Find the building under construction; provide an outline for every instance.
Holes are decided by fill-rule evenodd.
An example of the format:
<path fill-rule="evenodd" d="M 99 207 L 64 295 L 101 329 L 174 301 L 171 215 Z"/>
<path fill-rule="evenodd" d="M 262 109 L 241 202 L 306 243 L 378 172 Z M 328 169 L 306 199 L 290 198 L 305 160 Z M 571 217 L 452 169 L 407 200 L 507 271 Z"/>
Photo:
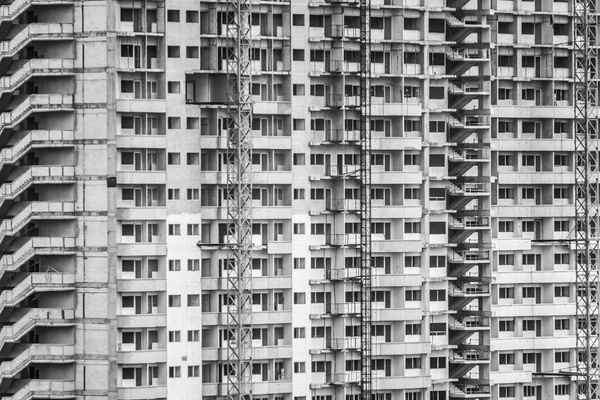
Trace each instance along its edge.
<path fill-rule="evenodd" d="M 16 0 L 0 5 L 0 395 L 3 400 L 47 399 L 302 400 L 450 400 L 465 399 L 554 400 L 597 399 L 598 233 L 596 0 L 195 0 L 118 0 L 112 1 Z"/>

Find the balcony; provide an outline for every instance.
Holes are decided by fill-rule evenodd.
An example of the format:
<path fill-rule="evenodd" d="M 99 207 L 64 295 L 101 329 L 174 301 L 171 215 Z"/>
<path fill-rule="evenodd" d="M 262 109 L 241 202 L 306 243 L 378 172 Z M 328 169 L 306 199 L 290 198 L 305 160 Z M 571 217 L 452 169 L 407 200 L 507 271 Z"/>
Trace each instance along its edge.
<path fill-rule="evenodd" d="M 361 204 L 360 203 L 360 199 L 330 199 L 325 207 L 327 211 L 342 212 L 359 212 Z"/>
<path fill-rule="evenodd" d="M 490 387 L 489 385 L 481 384 L 452 384 L 450 388 L 449 397 L 452 398 L 470 399 L 487 398 L 491 398 Z"/>
<path fill-rule="evenodd" d="M 35 23 L 28 25 L 9 40 L 0 42 L 0 58 L 12 58 L 20 51 L 32 41 L 41 40 L 68 40 L 73 39 L 73 23 Z"/>
<path fill-rule="evenodd" d="M 8 271 L 13 271 L 17 269 L 34 255 L 63 254 L 75 254 L 75 238 L 62 238 L 40 237 L 33 237 L 22 243 L 18 243 L 18 246 L 12 254 L 5 254 L 0 259 L 0 278 Z"/>
<path fill-rule="evenodd" d="M 449 318 L 448 328 L 456 331 L 473 331 L 490 330 L 490 322 L 488 317 L 474 315 L 472 316 L 465 316 L 463 319 Z"/>
<path fill-rule="evenodd" d="M 167 362 L 166 348 L 162 349 L 158 349 L 144 350 L 140 349 L 135 351 L 117 351 L 117 362 L 121 364 L 148 364 L 163 363 Z M 158 342 L 153 344 L 158 345 Z"/>
<path fill-rule="evenodd" d="M 292 357 L 292 346 L 288 345 L 281 345 L 265 346 L 253 344 L 252 349 L 252 359 L 259 360 L 273 359 L 290 358 Z M 226 342 L 224 342 L 221 348 L 202 348 L 202 359 L 205 361 L 217 361 L 227 359 L 227 353 L 228 351 Z"/>
<path fill-rule="evenodd" d="M 327 303 L 325 309 L 325 314 L 334 315 L 352 315 L 361 314 L 361 303 L 349 303 L 345 302 L 343 303 Z"/>
<path fill-rule="evenodd" d="M 342 268 L 336 269 L 326 270 L 326 279 L 334 281 L 342 281 L 354 279 L 358 278 L 361 276 L 360 272 L 360 268 Z"/>
<path fill-rule="evenodd" d="M 336 373 L 326 375 L 325 380 L 325 385 L 332 385 L 337 386 L 342 385 L 344 386 L 352 384 L 359 384 L 361 381 L 361 374 L 359 370 L 354 372 Z"/>
<path fill-rule="evenodd" d="M 31 362 L 42 363 L 74 363 L 75 350 L 73 345 L 49 344 L 32 344 L 23 349 L 15 347 L 15 354 L 8 355 L 13 357 L 11 360 L 0 363 L 0 379 L 12 378 L 19 372 L 28 366 Z"/>
<path fill-rule="evenodd" d="M 360 141 L 360 131 L 351 131 L 344 129 L 329 129 L 324 131 L 313 131 L 311 140 L 310 144 L 315 145 L 333 143 L 355 143 Z"/>
<path fill-rule="evenodd" d="M 62 147 L 73 146 L 74 136 L 73 131 L 55 131 L 38 130 L 34 131 L 31 131 L 11 145 L 11 147 L 4 148 L 0 152 L 0 170 L 7 164 L 14 164 L 23 155 L 33 147 Z"/>
<path fill-rule="evenodd" d="M 6 21 L 11 21 L 20 15 L 28 8 L 34 6 L 43 6 L 65 4 L 72 4 L 73 2 L 69 0 L 17 0 L 8 5 L 4 5 L 0 6 L 0 23 Z"/>
<path fill-rule="evenodd" d="M 166 385 L 155 385 L 151 386 L 128 387 L 117 387 L 117 398 L 121 399 L 138 400 L 144 400 L 150 398 L 167 398 L 167 389 Z"/>
<path fill-rule="evenodd" d="M 467 250 L 465 251 L 454 251 L 450 252 L 448 259 L 450 263 L 461 264 L 473 264 L 490 263 L 490 255 L 489 251 L 485 250 Z"/>
<path fill-rule="evenodd" d="M 27 168 L 26 171 L 17 177 L 11 182 L 0 186 L 0 205 L 6 201 L 14 199 L 26 189 L 34 182 L 39 183 L 62 183 L 73 182 L 75 179 L 75 167 L 60 167 L 34 166 Z"/>
<path fill-rule="evenodd" d="M 483 183 L 460 183 L 448 187 L 448 193 L 454 196 L 474 197 L 478 197 L 482 196 L 486 197 L 490 195 L 490 191 L 489 184 Z"/>
<path fill-rule="evenodd" d="M 75 290 L 75 274 L 69 273 L 59 273 L 47 272 L 45 273 L 33 273 L 29 275 L 23 280 L 11 289 L 7 289 L 0 293 L 0 314 L 7 310 L 5 309 L 10 307 L 14 308 L 22 301 L 32 294 L 38 292 L 63 291 L 68 291 Z"/>
<path fill-rule="evenodd" d="M 253 311 L 252 316 L 252 322 L 257 325 L 266 324 L 272 324 L 274 320 L 281 324 L 288 324 L 292 323 L 292 310 L 282 310 L 280 311 Z M 226 325 L 228 317 L 226 309 L 221 312 L 202 312 L 202 326 L 209 326 Z"/>
<path fill-rule="evenodd" d="M 39 94 L 37 95 L 29 95 L 11 111 L 0 114 L 0 132 L 5 129 L 13 129 L 21 122 L 33 112 L 69 111 L 73 110 L 73 95 L 63 95 L 55 94 L 49 95 Z"/>
<path fill-rule="evenodd" d="M 54 309 L 34 308 L 28 310 L 26 313 L 19 317 L 17 321 L 11 325 L 4 326 L 0 331 L 0 349 L 7 343 L 16 343 L 26 334 L 36 327 L 51 327 L 70 326 L 74 325 L 74 310 L 64 309 Z M 15 311 L 12 316 L 17 315 Z"/>
<path fill-rule="evenodd" d="M 352 233 L 350 234 L 331 234 L 326 236 L 326 245 L 335 247 L 358 246 L 360 245 L 361 234 L 357 233 Z"/>
<path fill-rule="evenodd" d="M 326 166 L 324 176 L 331 178 L 358 178 L 360 171 L 360 165 L 345 165 L 341 164 L 339 165 L 331 164 Z"/>
<path fill-rule="evenodd" d="M 20 85 L 32 76 L 46 76 L 69 75 L 74 74 L 74 60 L 70 59 L 31 59 L 20 65 L 11 75 L 0 78 L 0 91 L 5 92 L 12 92 L 17 89 Z"/>
<path fill-rule="evenodd" d="M 149 314 L 127 315 L 117 315 L 117 327 L 130 329 L 137 328 L 158 328 L 166 326 L 167 322 L 166 314 L 162 313 L 157 314 Z"/>
<path fill-rule="evenodd" d="M 8 393 L 0 399 L 5 400 L 28 400 L 32 398 L 75 398 L 75 386 L 74 381 L 46 380 L 34 379 L 29 381 L 12 394 Z"/>
<path fill-rule="evenodd" d="M 450 364 L 488 364 L 490 361 L 490 351 L 486 350 L 481 350 L 471 349 L 469 350 L 455 350 L 449 360 Z"/>
<path fill-rule="evenodd" d="M 69 218 L 69 214 L 74 213 L 75 205 L 73 202 L 57 202 L 53 203 L 39 202 L 34 202 L 29 204 L 16 215 L 8 219 L 4 219 L 0 224 L 0 244 L 6 235 L 13 236 L 32 220 L 41 218 L 48 219 L 64 219 Z"/>
<path fill-rule="evenodd" d="M 490 289 L 488 284 L 478 283 L 468 283 L 464 284 L 451 284 L 450 289 L 448 293 L 450 297 L 472 298 L 481 297 L 486 297 L 490 295 Z"/>

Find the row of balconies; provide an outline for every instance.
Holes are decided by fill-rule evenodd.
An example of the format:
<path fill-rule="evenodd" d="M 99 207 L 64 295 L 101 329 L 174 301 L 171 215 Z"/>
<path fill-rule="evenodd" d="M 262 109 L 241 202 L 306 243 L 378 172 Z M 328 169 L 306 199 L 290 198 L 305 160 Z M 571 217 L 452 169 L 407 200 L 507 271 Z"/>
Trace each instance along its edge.
<path fill-rule="evenodd" d="M 48 267 L 46 272 L 33 272 L 26 275 L 17 273 L 32 258 L 43 254 L 46 260 L 57 254 L 62 256 L 74 253 L 75 237 L 46 237 L 20 237 L 11 242 L 0 259 L 0 277 L 10 277 L 0 295 L 0 312 L 7 317 L 0 333 L 0 347 L 12 348 L 0 365 L 0 391 L 11 400 L 38 397 L 74 396 L 74 382 L 68 378 L 74 362 L 74 348 L 72 344 L 29 343 L 38 339 L 27 338 L 36 330 L 42 330 L 52 327 L 68 327 L 74 325 L 74 311 L 69 305 L 61 309 L 34 308 L 38 301 L 43 305 L 49 296 L 54 296 L 55 306 L 69 300 L 75 288 L 75 278 L 73 273 L 58 271 L 64 269 L 64 265 Z M 7 40 L 0 42 L 0 57 L 4 58 L 7 72 L 0 82 L 0 91 L 12 95 L 16 90 L 22 94 L 21 98 L 14 98 L 16 104 L 0 115 L 3 131 L 26 128 L 35 124 L 19 125 L 34 112 L 69 111 L 73 110 L 73 96 L 68 94 L 34 94 L 38 89 L 35 82 L 30 81 L 24 89 L 23 83 L 35 77 L 73 75 L 73 57 L 57 58 L 57 53 L 48 51 L 50 40 L 68 41 L 73 38 L 73 24 L 68 22 L 73 11 L 65 6 L 52 9 L 54 17 L 66 22 L 54 23 L 26 23 L 37 20 L 40 9 L 31 10 L 22 21 L 27 25 L 15 25 Z M 21 162 L 25 167 L 15 168 L 0 189 L 3 208 L 37 182 L 60 183 L 74 180 L 75 171 L 73 166 L 25 166 L 31 162 L 23 158 L 33 148 L 69 146 L 74 137 L 72 131 L 31 130 L 10 138 L 0 154 L 1 168 Z M 23 202 L 11 210 L 12 216 L 5 218 L 0 226 L 1 236 L 15 235 L 35 219 L 63 218 L 74 210 L 72 201 L 59 202 Z M 15 19 L 31 7 L 39 5 L 46 6 L 46 1 L 19 0 L 0 7 L 0 23 Z M 45 42 L 40 57 L 31 42 Z M 21 61 L 9 62 L 18 55 Z M 25 195 L 24 200 L 33 196 Z"/>

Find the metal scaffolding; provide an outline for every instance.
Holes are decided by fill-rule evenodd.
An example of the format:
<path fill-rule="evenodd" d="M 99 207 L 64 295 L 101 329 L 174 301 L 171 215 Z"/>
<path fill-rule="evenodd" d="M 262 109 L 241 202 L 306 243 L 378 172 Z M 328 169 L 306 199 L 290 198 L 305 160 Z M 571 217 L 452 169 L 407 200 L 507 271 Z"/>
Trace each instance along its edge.
<path fill-rule="evenodd" d="M 361 400 L 371 400 L 372 380 L 372 338 L 371 334 L 372 322 L 371 284 L 372 264 L 371 251 L 372 247 L 371 228 L 371 181 L 371 30 L 370 26 L 371 12 L 371 0 L 360 0 L 360 52 L 361 56 L 360 75 L 360 126 L 361 166 L 360 170 L 361 198 L 360 212 L 361 230 L 360 252 L 361 258 L 361 351 Z"/>
<path fill-rule="evenodd" d="M 596 0 L 574 0 L 575 111 L 576 197 L 575 201 L 576 211 L 575 247 L 576 255 L 576 283 L 577 287 L 576 304 L 577 327 L 576 331 L 578 356 L 577 365 L 578 387 L 578 398 L 588 400 L 598 398 L 598 309 L 598 258 L 599 242 L 598 229 L 599 225 L 598 202 L 598 111 L 597 92 L 598 88 L 597 65 L 598 56 L 596 26 Z"/>
<path fill-rule="evenodd" d="M 231 400 L 247 400 L 252 398 L 251 375 L 251 347 L 252 343 L 251 308 L 252 231 L 251 134 L 252 112 L 251 83 L 251 29 L 250 25 L 251 7 L 251 0 L 228 0 L 227 35 L 230 47 L 227 54 L 228 108 L 227 195 L 228 230 L 227 235 L 228 262 L 227 279 L 227 323 L 228 337 L 226 369 L 227 381 L 227 397 Z"/>

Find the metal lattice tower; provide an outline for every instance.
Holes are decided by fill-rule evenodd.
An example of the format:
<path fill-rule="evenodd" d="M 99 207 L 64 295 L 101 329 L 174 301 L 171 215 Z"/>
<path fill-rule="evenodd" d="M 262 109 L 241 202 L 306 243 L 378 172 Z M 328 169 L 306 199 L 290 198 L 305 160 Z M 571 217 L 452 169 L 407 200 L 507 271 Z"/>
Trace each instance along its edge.
<path fill-rule="evenodd" d="M 361 152 L 361 166 L 360 170 L 361 192 L 361 240 L 360 244 L 361 264 L 361 364 L 361 400 L 371 400 L 372 358 L 372 339 L 371 335 L 372 321 L 371 286 L 372 263 L 371 250 L 372 246 L 371 229 L 371 95 L 371 31 L 370 26 L 371 0 L 360 0 L 360 19 L 361 23 L 360 36 L 360 51 L 361 55 L 360 76 L 360 114 L 361 134 L 360 138 Z"/>
<path fill-rule="evenodd" d="M 251 42 L 251 30 L 250 26 L 251 0 L 227 0 L 228 22 L 227 36 L 230 47 L 227 54 L 228 108 L 227 197 L 228 232 L 227 241 L 229 269 L 228 274 L 227 296 L 228 300 L 227 313 L 228 344 L 226 365 L 227 371 L 227 398 L 231 400 L 251 400 L 251 347 L 252 343 L 251 308 L 252 226 L 251 141 L 252 104 L 251 93 L 251 64 L 250 60 Z"/>
<path fill-rule="evenodd" d="M 577 370 L 578 380 L 578 399 L 590 400 L 598 398 L 598 310 L 598 244 L 599 212 L 598 191 L 598 111 L 597 92 L 598 88 L 597 65 L 598 56 L 596 26 L 596 0 L 574 0 L 575 95 L 575 140 L 576 162 L 575 172 L 576 176 L 576 235 L 575 239 L 576 259 L 576 278 L 577 292 L 576 305 L 577 327 L 576 332 L 578 356 Z"/>

